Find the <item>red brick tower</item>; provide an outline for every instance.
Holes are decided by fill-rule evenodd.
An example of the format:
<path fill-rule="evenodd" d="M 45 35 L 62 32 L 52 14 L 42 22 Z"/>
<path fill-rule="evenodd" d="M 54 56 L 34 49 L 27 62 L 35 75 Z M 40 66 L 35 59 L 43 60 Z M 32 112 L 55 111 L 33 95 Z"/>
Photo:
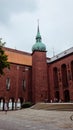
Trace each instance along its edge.
<path fill-rule="evenodd" d="M 39 30 L 39 25 L 38 28 L 36 39 L 36 43 L 33 45 L 32 50 L 33 54 L 32 52 L 32 101 L 35 103 L 39 102 L 43 102 L 48 99 L 48 85 L 47 68 L 46 53 L 46 47 L 41 41 L 41 36 Z"/>

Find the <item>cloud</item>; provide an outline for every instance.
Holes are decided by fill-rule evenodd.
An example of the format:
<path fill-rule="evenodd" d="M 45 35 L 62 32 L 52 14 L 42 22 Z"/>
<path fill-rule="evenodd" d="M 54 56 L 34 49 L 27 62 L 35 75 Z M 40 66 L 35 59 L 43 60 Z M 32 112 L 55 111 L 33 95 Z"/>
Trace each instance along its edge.
<path fill-rule="evenodd" d="M 27 12 L 31 12 L 29 13 L 36 11 L 37 9 L 37 7 L 36 0 L 0 0 L 0 22 L 5 24 L 6 23 L 9 21 L 12 14 L 19 13 L 26 11 Z"/>
<path fill-rule="evenodd" d="M 42 42 L 46 45 L 47 51 L 47 53 L 50 57 L 53 53 L 53 47 L 56 55 L 57 54 L 73 46 L 73 0 L 10 0 L 0 0 L 0 21 L 2 24 L 0 23 L 0 37 L 2 37 L 7 44 L 6 45 L 7 47 L 14 48 L 16 47 L 18 49 L 23 50 L 27 52 L 31 52 L 32 45 L 35 43 L 35 38 L 37 31 L 37 20 L 39 17 L 40 31 L 42 38 Z M 8 27 L 7 25 L 8 23 Z"/>

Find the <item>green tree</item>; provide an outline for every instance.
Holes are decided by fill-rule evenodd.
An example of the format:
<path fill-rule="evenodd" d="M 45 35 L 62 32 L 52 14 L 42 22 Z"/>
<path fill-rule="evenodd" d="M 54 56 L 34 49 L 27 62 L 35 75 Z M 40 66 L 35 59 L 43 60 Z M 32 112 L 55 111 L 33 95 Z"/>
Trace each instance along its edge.
<path fill-rule="evenodd" d="M 4 45 L 5 47 L 5 42 L 2 42 L 2 38 L 0 38 L 0 75 L 3 75 L 4 73 L 4 68 L 10 68 L 10 65 L 8 61 L 8 56 L 6 55 L 4 50 L 3 49 Z"/>

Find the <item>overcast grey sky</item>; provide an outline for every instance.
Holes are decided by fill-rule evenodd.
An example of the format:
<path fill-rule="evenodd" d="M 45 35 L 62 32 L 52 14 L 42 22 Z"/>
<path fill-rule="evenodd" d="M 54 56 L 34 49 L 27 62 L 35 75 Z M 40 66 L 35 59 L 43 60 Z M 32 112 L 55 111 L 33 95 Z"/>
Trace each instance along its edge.
<path fill-rule="evenodd" d="M 47 55 L 50 57 L 54 56 L 53 55 L 53 47 L 54 49 L 55 54 L 57 54 L 71 47 L 73 47 L 73 0 L 0 0 L 0 37 L 2 37 L 5 42 L 7 47 L 12 48 L 19 50 L 21 50 L 27 52 L 32 52 L 32 47 L 34 43 L 35 45 L 35 38 L 37 31 L 37 19 L 39 19 L 40 28 L 40 32 L 42 37 L 42 42 L 46 45 L 47 51 Z"/>

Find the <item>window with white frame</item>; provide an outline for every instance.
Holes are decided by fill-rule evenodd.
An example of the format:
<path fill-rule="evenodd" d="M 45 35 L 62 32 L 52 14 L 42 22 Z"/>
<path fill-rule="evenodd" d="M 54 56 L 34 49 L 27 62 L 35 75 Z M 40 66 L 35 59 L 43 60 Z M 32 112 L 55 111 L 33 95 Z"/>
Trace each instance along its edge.
<path fill-rule="evenodd" d="M 10 78 L 7 78 L 6 81 L 6 89 L 9 90 L 10 88 Z"/>

